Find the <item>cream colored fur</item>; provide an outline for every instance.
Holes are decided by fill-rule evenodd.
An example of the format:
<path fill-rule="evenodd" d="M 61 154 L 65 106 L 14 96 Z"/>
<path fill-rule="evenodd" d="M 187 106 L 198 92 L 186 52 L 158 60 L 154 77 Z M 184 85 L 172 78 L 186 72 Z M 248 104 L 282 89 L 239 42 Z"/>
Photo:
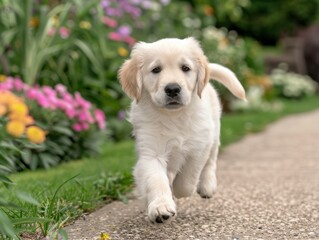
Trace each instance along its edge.
<path fill-rule="evenodd" d="M 190 196 L 197 191 L 201 196 L 207 198 L 212 196 L 216 189 L 217 184 L 216 175 L 216 162 L 219 145 L 221 108 L 217 94 L 213 87 L 208 82 L 209 78 L 215 79 L 224 84 L 237 97 L 245 100 L 245 91 L 231 70 L 217 64 L 209 64 L 197 41 L 191 37 L 184 39 L 165 39 L 152 43 L 140 43 L 136 44 L 131 54 L 131 58 L 124 63 L 119 72 L 119 78 L 124 90 L 133 100 L 130 111 L 129 120 L 133 124 L 138 160 L 134 169 L 134 174 L 138 195 L 145 200 L 149 219 L 153 222 L 164 222 L 176 214 L 176 205 L 174 201 L 174 197 L 178 198 Z M 168 103 L 165 87 L 173 82 L 181 87 L 178 106 L 171 108 Z M 162 70 L 158 73 L 151 72 L 158 65 Z M 190 70 L 186 72 L 182 70 L 182 66 L 187 66 Z"/>

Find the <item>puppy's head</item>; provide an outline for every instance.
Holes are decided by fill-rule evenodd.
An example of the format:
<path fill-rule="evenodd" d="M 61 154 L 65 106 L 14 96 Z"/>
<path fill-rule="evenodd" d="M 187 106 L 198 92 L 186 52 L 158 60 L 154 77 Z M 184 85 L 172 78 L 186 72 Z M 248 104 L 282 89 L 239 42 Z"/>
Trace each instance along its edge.
<path fill-rule="evenodd" d="M 189 104 L 194 95 L 201 96 L 201 92 L 209 80 L 208 65 L 207 59 L 204 54 L 197 41 L 191 37 L 184 39 L 165 39 L 152 43 L 146 43 L 140 42 L 135 45 L 131 54 L 131 58 L 125 61 L 119 72 L 119 78 L 123 89 L 127 95 L 138 102 L 141 97 L 150 97 L 154 105 L 161 108 L 170 109 L 178 109 Z"/>

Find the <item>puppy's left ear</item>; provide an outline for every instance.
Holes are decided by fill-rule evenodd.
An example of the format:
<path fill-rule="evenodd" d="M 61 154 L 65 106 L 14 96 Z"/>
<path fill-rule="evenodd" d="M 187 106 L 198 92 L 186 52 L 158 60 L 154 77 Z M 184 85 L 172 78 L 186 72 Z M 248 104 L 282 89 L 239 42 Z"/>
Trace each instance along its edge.
<path fill-rule="evenodd" d="M 202 50 L 200 45 L 196 39 L 192 37 L 191 37 L 184 39 L 190 44 L 190 48 L 193 53 L 195 61 L 196 61 L 198 69 L 197 74 L 197 93 L 200 98 L 202 93 L 202 92 L 209 80 L 209 69 L 207 57 L 204 54 L 203 50 Z"/>
<path fill-rule="evenodd" d="M 197 93 L 200 98 L 201 98 L 201 95 L 204 88 L 208 82 L 209 80 L 209 73 L 208 62 L 206 56 L 205 57 L 203 53 L 202 56 L 198 56 L 197 63 L 198 61 L 198 67 L 199 65 L 197 76 Z"/>

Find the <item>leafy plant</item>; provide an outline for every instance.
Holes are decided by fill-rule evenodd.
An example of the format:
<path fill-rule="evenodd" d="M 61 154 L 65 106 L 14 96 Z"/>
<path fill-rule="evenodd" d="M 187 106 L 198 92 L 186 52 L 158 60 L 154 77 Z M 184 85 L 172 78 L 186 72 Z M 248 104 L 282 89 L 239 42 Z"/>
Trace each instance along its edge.
<path fill-rule="evenodd" d="M 310 96 L 315 94 L 317 87 L 318 89 L 318 84 L 314 81 L 308 76 L 305 76 L 298 74 L 290 72 L 286 72 L 285 70 L 281 69 L 276 69 L 271 73 L 270 78 L 272 83 L 275 89 L 278 96 L 286 98 L 296 98 L 296 99 L 305 97 Z"/>
<path fill-rule="evenodd" d="M 39 224 L 44 223 L 50 221 L 50 220 L 46 218 L 36 217 L 22 217 L 18 218 L 12 217 L 12 213 L 15 211 L 23 212 L 24 210 L 21 206 L 15 203 L 10 202 L 4 198 L 6 192 L 11 190 L 13 183 L 10 179 L 6 177 L 4 173 L 0 172 L 0 223 L 1 221 L 0 230 L 0 237 L 8 238 L 13 239 L 20 239 L 19 235 L 24 229 L 21 225 L 35 224 Z M 30 195 L 22 192 L 13 192 L 14 196 L 20 201 L 35 206 L 40 206 L 40 203 Z"/>
<path fill-rule="evenodd" d="M 63 85 L 57 85 L 55 89 L 45 86 L 42 88 L 35 87 L 33 88 L 25 84 L 18 78 L 12 78 L 8 77 L 5 82 L 0 83 L 0 106 L 2 110 L 0 113 L 0 134 L 1 136 L 0 145 L 4 147 L 0 150 L 0 166 L 12 171 L 21 170 L 28 168 L 33 170 L 40 167 L 48 168 L 54 166 L 63 161 L 93 155 L 99 153 L 101 144 L 104 138 L 105 118 L 104 113 L 100 110 L 93 107 L 91 103 L 86 100 L 78 93 L 73 96 L 66 89 Z"/>
<path fill-rule="evenodd" d="M 132 183 L 133 185 L 131 174 L 114 174 L 112 175 L 108 174 L 108 175 L 103 172 L 98 180 L 97 179 L 94 183 L 95 188 L 98 193 L 98 195 L 102 197 L 105 201 L 106 199 L 110 200 L 114 200 L 119 199 L 125 202 L 127 202 L 127 197 L 123 194 L 127 192 L 131 189 Z"/>

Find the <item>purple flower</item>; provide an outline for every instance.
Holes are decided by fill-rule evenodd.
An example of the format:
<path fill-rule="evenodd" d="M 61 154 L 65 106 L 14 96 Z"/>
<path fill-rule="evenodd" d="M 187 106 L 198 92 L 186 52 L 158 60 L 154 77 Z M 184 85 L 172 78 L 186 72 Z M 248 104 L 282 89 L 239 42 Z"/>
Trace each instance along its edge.
<path fill-rule="evenodd" d="M 122 110 L 123 111 L 119 111 L 118 114 L 119 121 L 120 120 L 125 120 L 126 116 L 126 112 Z"/>
<path fill-rule="evenodd" d="M 161 5 L 168 5 L 170 2 L 170 0 L 161 0 L 159 1 L 163 4 Z"/>
<path fill-rule="evenodd" d="M 153 6 L 152 5 L 151 1 L 146 0 L 142 2 L 142 7 L 145 9 L 149 9 Z"/>
<path fill-rule="evenodd" d="M 131 34 L 131 30 L 132 31 L 130 26 L 126 25 L 123 25 L 119 27 L 117 31 L 120 35 L 125 36 L 129 36 Z"/>
<path fill-rule="evenodd" d="M 101 3 L 101 5 L 104 9 L 110 6 L 110 4 L 109 0 L 102 0 Z"/>
<path fill-rule="evenodd" d="M 111 8 L 106 8 L 105 11 L 106 15 L 109 16 L 117 16 L 119 17 L 123 15 L 123 13 L 121 9 Z"/>

